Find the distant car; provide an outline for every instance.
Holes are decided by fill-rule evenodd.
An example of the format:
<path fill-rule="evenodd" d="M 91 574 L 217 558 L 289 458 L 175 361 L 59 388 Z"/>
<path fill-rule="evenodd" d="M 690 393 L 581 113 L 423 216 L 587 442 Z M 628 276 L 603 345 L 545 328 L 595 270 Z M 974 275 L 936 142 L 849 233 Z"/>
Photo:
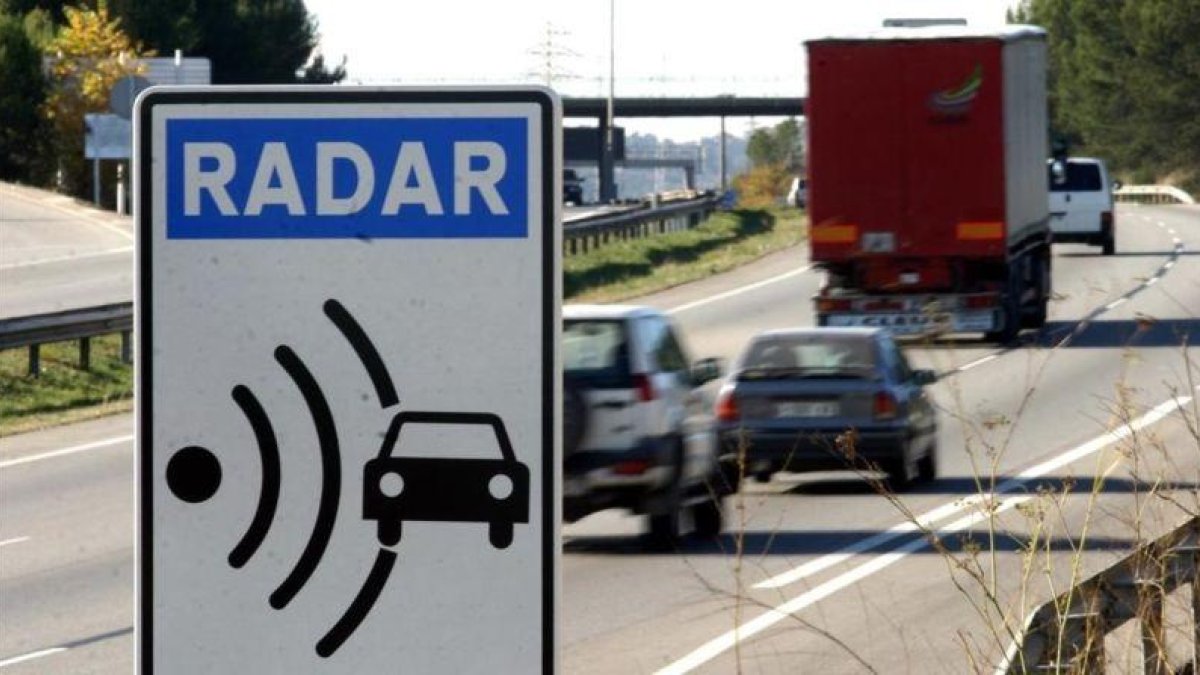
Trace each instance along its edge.
<path fill-rule="evenodd" d="M 489 524 L 489 540 L 495 548 L 507 548 L 513 540 L 514 523 L 528 523 L 530 477 L 528 467 L 516 459 L 508 435 L 500 418 L 490 413 L 452 413 L 403 411 L 396 415 L 385 437 L 379 455 L 366 463 L 364 471 L 364 519 L 377 521 L 378 539 L 382 545 L 393 546 L 400 542 L 403 521 L 481 522 Z M 485 459 L 446 457 L 405 457 L 392 455 L 402 443 L 401 434 L 403 427 L 423 424 L 456 425 L 483 425 L 491 429 L 500 452 L 500 459 Z"/>
<path fill-rule="evenodd" d="M 1052 237 L 1054 242 L 1074 242 L 1101 246 L 1103 255 L 1112 255 L 1115 251 L 1115 229 L 1112 187 L 1105 163 L 1101 159 L 1078 157 L 1048 160 L 1049 195 Z"/>
<path fill-rule="evenodd" d="M 806 208 L 807 204 L 807 182 L 805 178 L 801 177 L 795 177 L 792 182 L 787 197 L 787 205 L 799 208 Z"/>
<path fill-rule="evenodd" d="M 746 473 L 766 482 L 777 472 L 882 468 L 894 489 L 902 489 L 917 481 L 932 480 L 936 475 L 937 415 L 923 388 L 937 378 L 932 371 L 911 369 L 891 333 L 879 328 L 801 328 L 756 334 L 735 363 L 721 391 L 715 407 L 724 459 L 743 458 Z"/>
<path fill-rule="evenodd" d="M 737 489 L 727 466 L 724 474 L 718 461 L 714 418 L 698 387 L 720 377 L 720 365 L 714 358 L 692 363 L 672 321 L 664 313 L 648 307 L 613 305 L 568 305 L 563 307 L 564 429 L 564 517 L 569 523 L 606 508 L 624 508 L 648 516 L 651 535 L 664 544 L 683 534 L 681 516 L 690 508 L 697 533 L 714 536 L 721 531 L 721 497 Z"/>
<path fill-rule="evenodd" d="M 575 205 L 582 205 L 584 200 L 583 193 L 583 178 L 579 176 L 575 170 L 569 169 L 563 170 L 563 197 L 564 203 Z"/>

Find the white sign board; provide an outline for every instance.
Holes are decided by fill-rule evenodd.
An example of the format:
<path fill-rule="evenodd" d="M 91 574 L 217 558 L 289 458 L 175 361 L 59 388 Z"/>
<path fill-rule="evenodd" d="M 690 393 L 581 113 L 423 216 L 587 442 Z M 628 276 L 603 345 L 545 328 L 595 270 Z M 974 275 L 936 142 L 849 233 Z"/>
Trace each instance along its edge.
<path fill-rule="evenodd" d="M 526 673 L 554 671 L 558 506 L 560 235 L 560 103 L 543 89 L 364 89 L 340 87 L 154 88 L 140 97 L 135 117 L 138 244 L 138 665 L 141 673 Z"/>

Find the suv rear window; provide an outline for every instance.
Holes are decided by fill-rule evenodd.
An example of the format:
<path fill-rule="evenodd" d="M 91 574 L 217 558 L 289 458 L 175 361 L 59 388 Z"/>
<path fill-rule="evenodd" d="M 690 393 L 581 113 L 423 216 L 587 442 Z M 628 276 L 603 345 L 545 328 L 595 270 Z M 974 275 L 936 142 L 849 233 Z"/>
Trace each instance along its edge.
<path fill-rule="evenodd" d="M 1052 164 L 1048 167 L 1049 187 L 1051 192 L 1101 191 L 1102 187 L 1101 173 L 1097 164 L 1068 162 L 1066 166 L 1065 182 L 1059 183 L 1055 181 Z"/>
<path fill-rule="evenodd" d="M 568 320 L 564 322 L 562 348 L 564 373 L 582 384 L 593 387 L 616 388 L 632 388 L 632 383 L 626 322 L 619 320 Z"/>

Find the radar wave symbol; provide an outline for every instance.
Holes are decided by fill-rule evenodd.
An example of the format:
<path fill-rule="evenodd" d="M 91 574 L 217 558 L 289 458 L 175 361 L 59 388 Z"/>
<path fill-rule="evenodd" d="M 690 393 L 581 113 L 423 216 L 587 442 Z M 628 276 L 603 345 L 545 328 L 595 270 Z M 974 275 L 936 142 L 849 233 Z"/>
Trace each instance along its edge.
<path fill-rule="evenodd" d="M 275 359 L 300 392 L 310 413 L 320 447 L 322 478 L 317 514 L 309 539 L 291 571 L 269 597 L 269 606 L 281 611 L 298 595 L 318 567 L 330 540 L 338 512 L 342 473 L 339 439 L 331 409 L 315 377 L 291 347 L 281 344 L 274 351 Z M 250 525 L 227 557 L 229 565 L 237 570 L 244 567 L 256 554 L 270 530 L 278 505 L 282 473 L 278 439 L 265 409 L 249 387 L 239 383 L 231 391 L 232 398 L 247 420 L 256 439 L 261 465 L 261 483 L 257 505 Z M 323 659 L 332 656 L 363 622 L 384 588 L 397 558 L 396 552 L 381 547 L 361 588 L 342 615 L 316 644 L 315 650 Z M 179 500 L 192 504 L 202 503 L 215 494 L 221 482 L 221 465 L 212 451 L 200 446 L 187 446 L 177 451 L 167 463 L 167 485 Z M 395 387 L 380 355 L 361 326 L 339 301 L 331 299 L 324 303 L 324 313 L 344 336 L 362 363 L 375 389 L 381 408 L 386 409 L 400 403 Z"/>

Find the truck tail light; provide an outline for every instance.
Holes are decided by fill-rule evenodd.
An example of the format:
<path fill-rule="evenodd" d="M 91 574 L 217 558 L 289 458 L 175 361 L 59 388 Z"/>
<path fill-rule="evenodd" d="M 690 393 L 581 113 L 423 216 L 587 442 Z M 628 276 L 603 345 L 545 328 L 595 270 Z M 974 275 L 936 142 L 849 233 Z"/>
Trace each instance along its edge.
<path fill-rule="evenodd" d="M 967 296 L 963 302 L 963 306 L 968 309 L 976 309 L 989 308 L 997 306 L 997 296 L 989 294 L 987 295 L 979 295 Z"/>
<path fill-rule="evenodd" d="M 648 374 L 641 373 L 633 374 L 633 381 L 634 387 L 637 393 L 638 401 L 643 403 L 655 400 L 656 394 L 651 379 Z"/>
<path fill-rule="evenodd" d="M 817 301 L 817 311 L 822 313 L 841 311 L 848 311 L 852 308 L 851 301 L 848 299 L 820 298 Z"/>
<path fill-rule="evenodd" d="M 1111 231 L 1113 227 L 1113 213 L 1110 211 L 1105 211 L 1101 213 L 1101 227 L 1106 231 Z"/>
<path fill-rule="evenodd" d="M 734 393 L 733 387 L 727 386 L 720 391 L 715 406 L 715 415 L 719 422 L 736 422 L 740 417 L 740 413 Z"/>
<path fill-rule="evenodd" d="M 895 397 L 889 393 L 884 391 L 880 391 L 875 394 L 873 405 L 873 411 L 875 419 L 880 420 L 887 420 L 896 419 L 898 412 L 898 405 Z"/>

